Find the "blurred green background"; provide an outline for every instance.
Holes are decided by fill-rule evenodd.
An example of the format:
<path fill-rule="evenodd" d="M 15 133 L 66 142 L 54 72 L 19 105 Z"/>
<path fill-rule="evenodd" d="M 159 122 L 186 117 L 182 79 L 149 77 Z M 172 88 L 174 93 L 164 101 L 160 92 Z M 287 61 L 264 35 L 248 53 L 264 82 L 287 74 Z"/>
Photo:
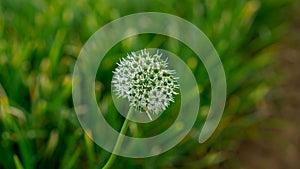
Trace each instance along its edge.
<path fill-rule="evenodd" d="M 258 127 L 262 121 L 257 112 L 257 105 L 265 96 L 273 85 L 277 84 L 281 80 L 269 69 L 276 60 L 276 44 L 288 29 L 290 13 L 288 13 L 294 3 L 292 0 L 249 0 L 231 1 L 227 0 L 147 1 L 114 1 L 94 0 L 90 1 L 80 0 L 73 1 L 45 0 L 35 1 L 1 0 L 0 6 L 0 168 L 9 169 L 58 168 L 62 169 L 77 168 L 101 168 L 107 160 L 110 154 L 93 143 L 83 131 L 76 117 L 73 107 L 71 91 L 72 74 L 73 68 L 82 46 L 97 29 L 113 20 L 126 15 L 139 12 L 153 11 L 174 14 L 191 22 L 201 29 L 209 38 L 217 50 L 223 63 L 227 79 L 228 89 L 228 98 L 223 118 L 217 130 L 209 140 L 203 144 L 198 144 L 197 137 L 207 114 L 210 103 L 210 85 L 206 71 L 201 62 L 187 46 L 169 37 L 151 34 L 140 35 L 124 40 L 113 47 L 102 62 L 101 74 L 97 73 L 96 86 L 96 97 L 105 113 L 106 118 L 115 129 L 119 130 L 124 118 L 120 116 L 113 105 L 110 88 L 112 71 L 120 57 L 124 57 L 129 52 L 149 47 L 166 49 L 182 57 L 197 78 L 201 97 L 201 106 L 196 124 L 187 137 L 171 150 L 158 156 L 142 159 L 134 159 L 119 157 L 112 168 L 196 168 L 242 168 L 243 164 L 237 153 L 241 142 L 261 134 Z M 143 137 L 154 135 L 166 129 L 175 120 L 174 114 L 166 113 L 159 121 L 146 124 L 131 124 L 128 134 Z"/>

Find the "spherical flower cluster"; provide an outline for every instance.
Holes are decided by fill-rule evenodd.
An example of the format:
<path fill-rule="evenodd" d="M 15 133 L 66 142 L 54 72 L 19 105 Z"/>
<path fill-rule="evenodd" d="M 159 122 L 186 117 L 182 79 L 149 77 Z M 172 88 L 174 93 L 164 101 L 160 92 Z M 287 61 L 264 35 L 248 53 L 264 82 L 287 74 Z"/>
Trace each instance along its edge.
<path fill-rule="evenodd" d="M 127 98 L 129 102 L 130 106 L 138 110 L 138 111 L 147 113 L 150 119 L 152 119 L 149 113 L 153 113 L 157 114 L 162 112 L 169 106 L 170 102 L 174 102 L 173 96 L 177 94 L 176 90 L 179 86 L 177 80 L 178 78 L 174 76 L 176 70 L 169 70 L 167 60 L 162 60 L 161 57 L 163 55 L 158 52 L 156 54 L 152 55 L 144 49 L 138 54 L 133 52 L 126 57 L 128 58 L 122 58 L 118 64 L 117 62 L 118 67 L 115 69 L 113 78 L 112 83 L 114 91 L 118 97 Z"/>

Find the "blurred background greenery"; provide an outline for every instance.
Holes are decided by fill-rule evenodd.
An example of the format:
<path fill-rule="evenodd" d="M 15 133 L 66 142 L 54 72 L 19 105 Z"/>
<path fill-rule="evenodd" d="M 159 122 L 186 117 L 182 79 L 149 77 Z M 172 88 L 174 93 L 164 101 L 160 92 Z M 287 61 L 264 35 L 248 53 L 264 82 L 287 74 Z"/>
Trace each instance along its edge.
<path fill-rule="evenodd" d="M 128 52 L 150 47 L 155 48 L 161 48 L 171 51 L 181 57 L 197 77 L 201 96 L 201 105 L 198 118 L 194 127 L 187 137 L 177 146 L 171 150 L 158 156 L 144 159 L 134 159 L 119 157 L 112 168 L 242 168 L 243 164 L 238 155 L 239 146 L 243 141 L 261 134 L 258 127 L 262 120 L 257 113 L 257 105 L 265 96 L 271 87 L 281 80 L 270 70 L 276 58 L 276 48 L 275 44 L 287 30 L 290 21 L 286 19 L 291 15 L 288 13 L 295 1 L 290 0 L 252 0 L 230 1 L 226 0 L 148 1 L 111 1 L 97 0 L 88 1 L 82 0 L 70 1 L 48 0 L 33 1 L 1 0 L 0 6 L 0 168 L 8 169 L 59 168 L 63 169 L 76 168 L 101 168 L 108 158 L 110 154 L 94 144 L 83 131 L 76 117 L 73 107 L 71 91 L 72 72 L 74 64 L 82 46 L 93 33 L 102 26 L 119 17 L 138 12 L 154 11 L 174 14 L 191 22 L 201 29 L 211 40 L 218 52 L 225 68 L 228 86 L 228 98 L 223 118 L 217 130 L 209 140 L 203 144 L 198 144 L 197 137 L 207 114 L 210 103 L 210 85 L 206 71 L 201 62 L 187 46 L 171 38 L 159 35 L 150 34 L 140 35 L 124 40 L 113 47 L 102 62 L 101 74 L 97 73 L 96 86 L 96 95 L 101 108 L 105 111 L 106 120 L 118 131 L 124 118 L 119 115 L 112 103 L 110 87 L 113 68 L 120 57 L 124 57 Z M 146 125 L 140 124 L 131 124 L 129 134 L 144 137 L 156 134 L 166 129 L 175 119 L 174 114 L 167 113 L 159 120 Z"/>

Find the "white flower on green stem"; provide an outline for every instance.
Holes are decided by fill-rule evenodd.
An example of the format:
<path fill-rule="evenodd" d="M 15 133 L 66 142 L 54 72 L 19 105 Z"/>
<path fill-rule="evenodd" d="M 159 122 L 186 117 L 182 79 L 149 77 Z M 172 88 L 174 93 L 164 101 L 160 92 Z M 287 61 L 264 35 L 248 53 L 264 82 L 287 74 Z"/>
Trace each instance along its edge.
<path fill-rule="evenodd" d="M 157 54 L 152 55 L 144 49 L 138 54 L 133 52 L 126 57 L 121 59 L 119 63 L 117 63 L 118 67 L 113 72 L 114 74 L 112 82 L 113 87 L 118 97 L 126 98 L 129 102 L 131 107 L 133 107 L 139 111 L 147 113 L 147 114 L 152 121 L 152 119 L 149 113 L 153 113 L 157 114 L 163 112 L 169 106 L 170 102 L 174 102 L 173 96 L 179 94 L 175 91 L 179 86 L 177 80 L 179 78 L 174 76 L 176 70 L 169 70 L 167 60 L 162 60 L 161 58 L 162 54 L 157 51 Z"/>

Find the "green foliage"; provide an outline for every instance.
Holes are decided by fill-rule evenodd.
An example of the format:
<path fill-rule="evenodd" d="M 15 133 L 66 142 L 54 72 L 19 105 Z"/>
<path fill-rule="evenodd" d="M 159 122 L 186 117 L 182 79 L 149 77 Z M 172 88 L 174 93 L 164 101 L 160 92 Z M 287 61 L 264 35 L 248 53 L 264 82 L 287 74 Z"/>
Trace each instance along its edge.
<path fill-rule="evenodd" d="M 147 34 L 130 38 L 116 44 L 101 63 L 101 74 L 97 73 L 96 86 L 96 96 L 102 109 L 106 111 L 106 118 L 113 127 L 119 130 L 123 120 L 113 105 L 110 93 L 110 87 L 113 69 L 119 57 L 124 57 L 126 53 L 150 47 L 161 48 L 171 51 L 180 56 L 189 66 L 197 78 L 201 95 L 201 107 L 195 127 L 186 138 L 175 148 L 159 156 L 145 159 L 131 159 L 119 157 L 113 167 L 118 168 L 206 168 L 214 166 L 230 165 L 234 166 L 239 164 L 234 158 L 237 143 L 248 137 L 247 131 L 258 122 L 255 112 L 255 105 L 264 95 L 273 82 L 267 68 L 274 58 L 274 54 L 267 48 L 277 39 L 284 28 L 281 24 L 283 20 L 283 12 L 287 10 L 290 1 L 270 0 L 247 0 L 235 1 L 215 0 L 159 1 L 134 1 L 130 3 L 126 1 L 87 1 L 83 0 L 75 1 L 61 1 L 57 0 L 41 1 L 27 1 L 5 0 L 0 2 L 0 168 L 10 169 L 55 168 L 67 169 L 72 168 L 101 168 L 110 154 L 97 146 L 85 135 L 78 122 L 73 108 L 71 90 L 71 77 L 75 61 L 85 41 L 99 28 L 105 24 L 119 17 L 133 13 L 149 11 L 163 12 L 173 14 L 188 20 L 200 28 L 210 39 L 218 51 L 225 68 L 228 86 L 228 100 L 223 119 L 217 131 L 209 141 L 201 145 L 197 143 L 198 132 L 205 119 L 210 102 L 210 84 L 204 66 L 187 46 L 171 38 L 159 35 Z M 139 137 L 144 137 L 157 134 L 163 131 L 174 121 L 176 114 L 164 113 L 158 121 L 147 124 L 129 124 L 130 134 Z M 175 110 L 179 107 L 175 105 L 170 110 Z"/>

